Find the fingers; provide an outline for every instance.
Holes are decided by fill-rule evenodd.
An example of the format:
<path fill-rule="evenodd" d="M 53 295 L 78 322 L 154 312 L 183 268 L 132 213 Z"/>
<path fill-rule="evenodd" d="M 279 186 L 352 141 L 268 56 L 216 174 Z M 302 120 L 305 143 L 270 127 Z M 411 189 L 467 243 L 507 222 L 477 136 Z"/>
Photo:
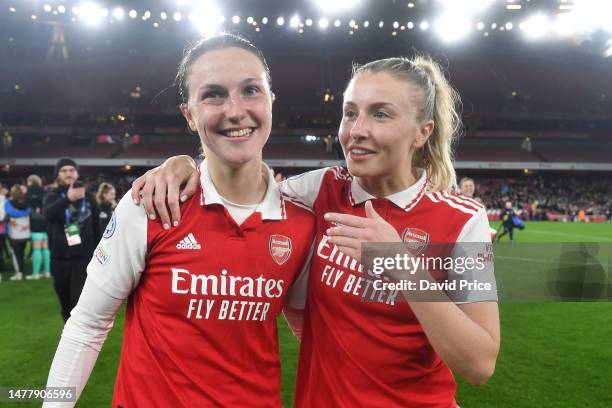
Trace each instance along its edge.
<path fill-rule="evenodd" d="M 156 218 L 155 213 L 155 209 L 153 203 L 153 197 L 155 186 L 154 181 L 154 177 L 151 171 L 149 171 L 142 177 L 145 177 L 145 183 L 141 190 L 142 202 L 144 204 L 145 210 L 150 220 L 154 220 Z"/>
<path fill-rule="evenodd" d="M 336 236 L 334 237 L 330 237 L 329 242 L 336 245 L 340 247 L 341 246 L 345 247 L 350 248 L 353 250 L 360 250 L 361 248 L 361 241 L 357 239 L 349 237 L 343 236 Z"/>
<path fill-rule="evenodd" d="M 195 194 L 199 181 L 199 175 L 197 171 L 191 173 L 187 183 L 183 189 L 180 194 L 180 198 L 181 202 L 185 202 L 188 198 Z"/>
<path fill-rule="evenodd" d="M 365 205 L 365 213 L 367 218 L 374 219 L 381 219 L 382 217 L 377 213 L 373 207 L 371 200 L 368 200 Z"/>
<path fill-rule="evenodd" d="M 153 203 L 162 223 L 164 229 L 168 230 L 170 227 L 170 217 L 167 209 L 166 202 L 167 182 L 161 177 L 155 177 L 155 190 Z"/>
<path fill-rule="evenodd" d="M 327 221 L 348 226 L 360 228 L 366 228 L 369 224 L 369 220 L 366 218 L 352 215 L 336 213 L 326 213 L 324 217 Z"/>
<path fill-rule="evenodd" d="M 134 203 L 134 204 L 139 205 L 140 203 L 140 192 L 142 188 L 145 184 L 146 176 L 146 172 L 145 174 L 139 177 L 135 180 L 132 182 L 131 197 Z"/>
<path fill-rule="evenodd" d="M 179 183 L 174 179 L 168 181 L 167 187 L 168 197 L 167 195 L 168 208 L 169 206 L 172 221 L 172 225 L 176 227 L 180 221 L 179 195 Z"/>
<path fill-rule="evenodd" d="M 362 228 L 350 227 L 342 225 L 337 225 L 326 230 L 326 235 L 332 238 L 337 237 L 345 237 L 354 238 L 363 241 L 365 237 L 366 230 Z"/>
<path fill-rule="evenodd" d="M 351 247 L 344 246 L 340 245 L 336 245 L 339 251 L 345 255 L 350 257 L 354 259 L 359 263 L 361 262 L 360 256 L 361 256 L 360 250 L 357 250 Z"/>

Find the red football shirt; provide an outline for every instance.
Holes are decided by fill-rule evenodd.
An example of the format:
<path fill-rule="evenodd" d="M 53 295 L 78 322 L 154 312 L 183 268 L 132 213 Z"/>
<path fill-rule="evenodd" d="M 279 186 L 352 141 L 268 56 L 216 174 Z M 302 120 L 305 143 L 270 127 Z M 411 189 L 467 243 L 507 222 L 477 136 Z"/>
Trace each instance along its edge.
<path fill-rule="evenodd" d="M 316 242 L 310 272 L 295 398 L 295 407 L 332 406 L 336 407 L 361 406 L 434 407 L 447 408 L 455 406 L 456 383 L 450 370 L 434 351 L 417 319 L 398 291 L 377 291 L 355 260 L 340 253 L 335 246 L 328 243 L 325 231 L 331 226 L 323 217 L 328 211 L 365 216 L 364 202 L 371 199 L 376 211 L 390 223 L 406 241 L 423 243 L 490 242 L 486 212 L 482 205 L 471 200 L 442 193 L 428 193 L 424 170 L 416 183 L 406 190 L 381 199 L 374 199 L 343 168 L 330 168 L 310 172 L 287 180 L 282 187 L 283 191 L 299 199 L 304 204 L 314 209 L 316 218 Z M 495 291 L 488 293 L 467 293 L 467 301 L 497 300 Z"/>
<path fill-rule="evenodd" d="M 314 222 L 312 213 L 282 197 L 270 171 L 267 195 L 255 212 L 239 226 L 224 207 L 203 163 L 200 192 L 181 205 L 182 220 L 179 227 L 166 231 L 156 221 L 148 221 L 143 209 L 132 204 L 128 194 L 120 203 L 88 270 L 89 276 L 111 296 L 122 298 L 129 293 L 122 351 L 113 399 L 113 407 L 184 407 L 227 406 L 280 407 L 280 372 L 276 319 L 281 311 L 288 290 L 307 262 L 313 242 Z"/>

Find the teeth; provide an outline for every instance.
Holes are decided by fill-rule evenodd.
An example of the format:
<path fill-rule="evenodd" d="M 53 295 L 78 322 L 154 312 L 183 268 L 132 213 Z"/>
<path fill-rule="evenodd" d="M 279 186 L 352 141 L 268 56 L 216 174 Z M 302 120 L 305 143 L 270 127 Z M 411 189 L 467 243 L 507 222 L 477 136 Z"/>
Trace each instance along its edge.
<path fill-rule="evenodd" d="M 352 149 L 352 153 L 359 154 L 366 154 L 371 152 L 365 150 L 359 149 Z"/>
<path fill-rule="evenodd" d="M 245 129 L 237 130 L 233 130 L 225 132 L 224 133 L 226 136 L 231 137 L 241 137 L 249 135 L 251 132 L 252 134 L 252 130 L 251 128 L 247 128 Z"/>

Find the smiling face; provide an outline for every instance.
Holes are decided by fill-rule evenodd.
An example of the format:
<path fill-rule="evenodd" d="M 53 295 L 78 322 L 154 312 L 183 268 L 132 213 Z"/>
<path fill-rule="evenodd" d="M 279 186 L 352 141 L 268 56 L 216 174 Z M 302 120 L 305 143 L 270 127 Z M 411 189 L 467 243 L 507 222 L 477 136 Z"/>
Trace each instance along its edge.
<path fill-rule="evenodd" d="M 412 173 L 412 156 L 417 149 L 423 146 L 433 129 L 433 121 L 418 122 L 417 118 L 419 111 L 419 102 L 422 97 L 421 92 L 407 80 L 399 79 L 385 72 L 373 73 L 365 72 L 358 75 L 351 81 L 344 94 L 343 115 L 339 131 L 339 138 L 345 154 L 349 171 L 354 176 L 364 178 L 386 178 L 403 180 Z"/>
<path fill-rule="evenodd" d="M 461 194 L 467 197 L 472 198 L 474 194 L 475 188 L 473 180 L 469 179 L 468 179 L 461 181 L 460 190 Z"/>
<path fill-rule="evenodd" d="M 272 116 L 272 95 L 263 65 L 256 55 L 241 48 L 231 47 L 207 52 L 196 59 L 190 67 L 187 78 L 188 102 L 181 106 L 181 111 L 186 119 L 191 130 L 197 131 L 201 139 L 205 156 L 215 163 L 220 163 L 234 167 L 244 165 L 255 160 L 261 160 L 262 150 L 271 132 Z"/>

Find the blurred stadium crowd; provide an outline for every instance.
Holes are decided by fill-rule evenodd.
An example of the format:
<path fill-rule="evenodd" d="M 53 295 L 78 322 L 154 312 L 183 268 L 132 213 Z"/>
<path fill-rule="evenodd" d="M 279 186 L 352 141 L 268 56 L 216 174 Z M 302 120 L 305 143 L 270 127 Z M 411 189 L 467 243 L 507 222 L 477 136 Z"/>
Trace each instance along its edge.
<path fill-rule="evenodd" d="M 587 175 L 573 176 L 562 176 L 551 174 L 504 177 L 496 176 L 487 176 L 475 177 L 475 196 L 487 206 L 490 220 L 497 220 L 506 202 L 511 201 L 523 220 L 537 221 L 588 222 L 612 222 L 612 180 Z M 12 210 L 27 211 L 31 226 L 44 224 L 43 207 L 43 197 L 58 186 L 51 171 L 47 174 L 33 175 L 22 177 L 14 175 L 0 177 L 0 268 L 4 270 L 11 269 L 15 271 L 14 279 L 19 280 L 23 278 L 22 274 L 24 257 L 33 255 L 31 250 L 26 256 L 25 245 L 30 239 L 29 234 L 21 235 L 11 235 L 12 229 L 25 227 L 10 216 Z M 120 197 L 127 192 L 134 178 L 145 171 L 135 170 L 127 174 L 109 171 L 85 171 L 81 178 L 87 190 L 95 195 L 97 203 L 109 213 L 116 206 L 115 197 Z M 110 213 L 100 219 L 99 231 L 103 231 L 109 218 Z M 49 276 L 47 270 L 33 278 L 40 276 Z M 282 173 L 282 178 L 293 175 Z"/>

